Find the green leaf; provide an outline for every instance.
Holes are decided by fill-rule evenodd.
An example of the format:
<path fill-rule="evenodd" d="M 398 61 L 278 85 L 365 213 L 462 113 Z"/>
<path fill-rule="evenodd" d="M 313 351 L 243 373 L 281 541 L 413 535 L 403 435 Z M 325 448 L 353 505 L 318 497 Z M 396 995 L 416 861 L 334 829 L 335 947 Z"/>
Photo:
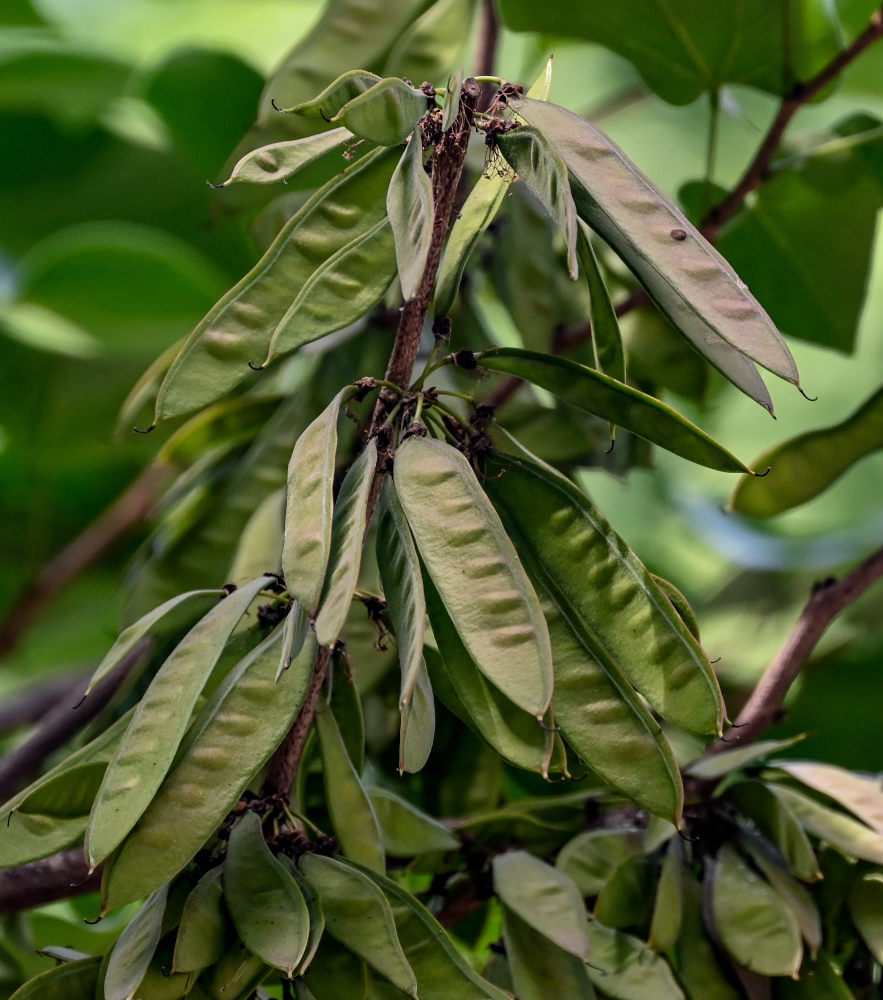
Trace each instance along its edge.
<path fill-rule="evenodd" d="M 684 1000 L 684 995 L 677 983 L 667 963 L 636 938 L 608 928 L 595 919 L 589 923 L 590 960 L 586 967 L 590 979 L 595 986 L 613 1000 Z"/>
<path fill-rule="evenodd" d="M 780 333 L 733 269 L 686 218 L 610 140 L 583 119 L 555 105 L 523 98 L 509 101 L 513 108 L 541 131 L 561 155 L 571 172 L 571 190 L 581 217 L 606 240 L 634 272 L 667 318 L 724 374 L 769 409 L 768 397 L 752 365 L 733 359 L 733 349 L 788 381 L 799 382 L 795 363 Z"/>
<path fill-rule="evenodd" d="M 502 758 L 518 767 L 541 774 L 548 773 L 551 753 L 551 734 L 543 728 L 535 717 L 517 706 L 485 678 L 462 641 L 431 581 L 426 580 L 426 596 L 431 626 L 442 654 L 428 646 L 424 652 L 434 691 L 446 706 L 494 749 Z"/>
<path fill-rule="evenodd" d="M 399 762 L 399 772 L 415 773 L 421 770 L 428 760 L 434 743 L 435 729 L 435 706 L 432 686 L 425 662 L 422 658 L 420 667 L 416 675 L 416 680 L 410 700 L 400 707 Z"/>
<path fill-rule="evenodd" d="M 680 837 L 673 837 L 669 842 L 661 867 L 655 898 L 648 937 L 648 947 L 657 952 L 667 952 L 674 948 L 681 933 L 683 920 L 684 904 L 684 850 Z"/>
<path fill-rule="evenodd" d="M 584 962 L 572 953 L 558 946 L 537 930 L 535 923 L 527 920 L 528 913 L 522 910 L 515 910 L 503 905 L 503 933 L 512 981 L 519 1000 L 546 1000 L 550 997 L 559 997 L 571 1000 L 594 1000 L 595 996 Z"/>
<path fill-rule="evenodd" d="M 343 251 L 345 256 L 386 217 L 385 193 L 397 157 L 391 151 L 379 150 L 365 156 L 317 191 L 284 227 L 259 263 L 213 307 L 188 338 L 160 387 L 156 405 L 156 420 L 189 412 L 216 400 L 242 382 L 250 372 L 248 365 L 262 361 L 275 337 L 276 349 L 290 351 L 315 338 L 349 324 L 349 301 L 339 301 L 326 329 L 310 324 L 307 340 L 290 330 L 291 313 L 302 299 L 309 281 L 330 271 L 337 274 L 328 260 Z M 358 267 L 350 277 L 364 293 L 363 281 L 370 286 L 373 272 L 364 268 L 366 262 L 353 255 Z M 310 298 L 315 306 L 328 306 L 314 297 Z M 384 294 L 386 285 L 377 292 L 376 301 Z M 358 315 L 364 312 L 361 294 Z"/>
<path fill-rule="evenodd" d="M 391 476 L 383 479 L 380 495 L 377 540 L 377 561 L 384 592 L 398 647 L 401 676 L 399 703 L 402 709 L 409 705 L 421 672 L 425 673 L 423 662 L 426 609 L 419 558 Z"/>
<path fill-rule="evenodd" d="M 539 718 L 546 712 L 552 695 L 552 662 L 547 628 L 532 586 L 505 531 L 464 455 L 435 439 L 411 437 L 397 451 L 394 463 L 396 489 L 421 557 L 452 621 L 479 669 L 515 704 Z"/>
<path fill-rule="evenodd" d="M 188 896 L 181 915 L 175 943 L 172 967 L 174 972 L 198 972 L 218 962 L 225 953 L 228 941 L 228 922 L 223 906 L 222 867 L 216 867 L 209 870 L 200 880 Z"/>
<path fill-rule="evenodd" d="M 163 915 L 165 911 L 169 888 L 167 884 L 152 894 L 126 927 L 114 945 L 108 962 L 103 984 L 104 1000 L 132 1000 L 147 971 L 161 936 Z"/>
<path fill-rule="evenodd" d="M 577 249 L 578 257 L 589 287 L 592 346 L 597 369 L 623 384 L 626 380 L 626 360 L 619 324 L 591 242 L 590 231 L 581 218 L 578 222 L 578 236 Z"/>
<path fill-rule="evenodd" d="M 623 861 L 644 851 L 642 832 L 636 828 L 592 830 L 579 834 L 566 843 L 557 857 L 556 864 L 577 886 L 584 896 L 595 896 L 600 892 L 612 871 Z"/>
<path fill-rule="evenodd" d="M 776 794 L 792 812 L 808 832 L 837 848 L 849 857 L 859 858 L 883 865 L 883 835 L 841 813 L 823 806 L 811 798 L 784 785 L 776 784 L 774 788 Z"/>
<path fill-rule="evenodd" d="M 384 872 L 385 858 L 379 824 L 371 803 L 345 747 L 340 731 L 328 706 L 323 704 L 317 711 L 315 724 L 322 760 L 323 775 L 327 806 L 333 827 L 345 856 L 374 870 Z"/>
<path fill-rule="evenodd" d="M 368 90 L 380 81 L 381 77 L 373 73 L 356 69 L 342 74 L 315 97 L 289 108 L 283 109 L 286 113 L 301 115 L 317 115 L 327 121 L 333 117 L 352 99 Z"/>
<path fill-rule="evenodd" d="M 171 766 L 198 699 L 234 628 L 262 589 L 273 581 L 271 577 L 262 576 L 228 595 L 189 631 L 167 658 L 144 694 L 105 774 L 92 810 L 86 836 L 86 852 L 91 868 L 103 860 L 119 845 L 148 807 Z"/>
<path fill-rule="evenodd" d="M 247 812 L 234 827 L 229 838 L 223 877 L 224 899 L 237 932 L 247 948 L 267 964 L 283 971 L 291 978 L 300 962 L 308 941 L 309 915 L 304 898 L 294 878 L 282 864 L 273 857 L 264 839 L 260 818 L 254 812 Z"/>
<path fill-rule="evenodd" d="M 592 369 L 565 358 L 514 348 L 499 347 L 479 352 L 475 357 L 481 367 L 518 377 L 547 390 L 568 403 L 602 418 L 695 463 L 723 472 L 751 472 L 742 462 L 701 430 L 664 403 Z"/>
<path fill-rule="evenodd" d="M 501 902 L 542 937 L 585 962 L 589 958 L 586 911 L 579 890 L 566 874 L 524 851 L 511 851 L 496 856 L 493 861 L 494 888 Z"/>
<path fill-rule="evenodd" d="M 732 846 L 724 844 L 711 866 L 711 907 L 715 930 L 725 948 L 739 963 L 764 976 L 796 976 L 803 954 L 800 930 L 791 910 L 781 898 L 746 862 Z"/>
<path fill-rule="evenodd" d="M 11 995 L 10 1000 L 94 1000 L 99 984 L 99 972 L 102 962 L 100 956 L 72 962 L 66 962 L 39 974 L 25 983 Z"/>
<path fill-rule="evenodd" d="M 309 640 L 289 670 L 275 683 L 282 630 L 277 629 L 233 668 L 195 720 L 176 761 L 144 815 L 106 867 L 103 887 L 104 911 L 146 895 L 178 873 L 213 834 L 246 787 L 280 743 L 303 704 L 313 671 L 316 644 Z"/>
<path fill-rule="evenodd" d="M 770 473 L 763 477 L 744 477 L 738 484 L 730 502 L 730 508 L 751 517 L 771 517 L 807 502 L 822 493 L 858 461 L 883 448 L 883 387 L 881 387 L 852 414 L 839 424 L 800 435 L 762 454 L 754 463 L 757 468 L 769 467 Z"/>
<path fill-rule="evenodd" d="M 328 932 L 406 994 L 417 998 L 417 980 L 399 941 L 390 905 L 374 881 L 361 871 L 346 863 L 314 854 L 307 854 L 300 859 L 300 866 L 305 877 L 318 896 L 325 918 Z M 428 1000 L 420 993 L 421 1000 Z"/>
<path fill-rule="evenodd" d="M 419 119 L 427 112 L 428 99 L 422 92 L 396 77 L 388 77 L 378 82 L 346 103 L 331 120 L 342 124 L 358 136 L 383 146 L 396 146 L 404 141 L 414 129 Z"/>
<path fill-rule="evenodd" d="M 236 163 L 227 179 L 221 186 L 225 188 L 238 183 L 257 184 L 287 183 L 295 177 L 295 189 L 313 186 L 314 179 L 318 171 L 328 163 L 332 176 L 342 170 L 344 151 L 354 139 L 353 134 L 343 127 L 300 139 L 284 141 L 263 146 L 247 154 Z M 329 178 L 320 174 L 322 183 L 326 183 Z"/>
<path fill-rule="evenodd" d="M 835 800 L 878 833 L 883 835 L 883 780 L 880 776 L 855 772 L 834 765 L 810 761 L 781 760 L 770 763 L 779 771 L 783 771 L 803 784 Z"/>
<path fill-rule="evenodd" d="M 633 64 L 650 87 L 665 100 L 675 104 L 689 104 L 704 92 L 715 93 L 726 83 L 741 83 L 785 97 L 797 79 L 806 79 L 837 53 L 838 41 L 821 5 L 804 5 L 797 16 L 785 0 L 734 0 L 723 7 L 711 0 L 704 0 L 673 9 L 660 0 L 636 0 L 626 5 L 585 5 L 575 8 L 553 4 L 539 5 L 528 0 L 502 0 L 501 11 L 506 26 L 514 30 L 583 38 L 613 50 Z"/>
<path fill-rule="evenodd" d="M 288 465 L 285 521 L 282 554 L 282 570 L 288 592 L 308 611 L 315 612 L 321 595 L 330 551 L 333 511 L 333 482 L 337 443 L 337 421 L 344 397 L 353 390 L 346 386 L 304 431 L 297 440 Z"/>
<path fill-rule="evenodd" d="M 434 211 L 432 184 L 424 168 L 421 132 L 415 129 L 392 176 L 387 196 L 387 208 L 394 239 L 399 279 L 403 297 L 406 302 L 415 297 L 424 273 L 433 233 Z"/>
<path fill-rule="evenodd" d="M 720 733 L 723 706 L 717 681 L 705 654 L 639 560 L 580 489 L 552 469 L 525 459 L 494 455 L 485 485 L 531 564 L 531 568 L 571 626 L 616 683 L 620 671 L 666 720 L 697 733 Z"/>
<path fill-rule="evenodd" d="M 821 877 L 817 859 L 806 833 L 796 817 L 778 795 L 775 786 L 759 781 L 738 781 L 726 789 L 726 800 L 733 802 L 741 814 L 749 819 L 767 839 L 777 847 L 796 876 L 804 881 L 815 881 Z"/>
<path fill-rule="evenodd" d="M 531 192 L 540 202 L 555 224 L 566 245 L 568 270 L 571 278 L 575 280 L 578 274 L 577 249 L 577 217 L 569 182 L 567 168 L 558 153 L 541 132 L 530 126 L 522 126 L 516 129 L 496 135 L 495 140 L 506 159 Z"/>
<path fill-rule="evenodd" d="M 720 778 L 737 770 L 758 764 L 773 754 L 790 747 L 801 741 L 805 736 L 800 736 L 779 740 L 760 740 L 747 745 L 701 757 L 686 768 L 686 773 L 692 776 L 703 780 Z"/>
<path fill-rule="evenodd" d="M 340 488 L 334 508 L 328 569 L 315 621 L 316 638 L 321 646 L 334 646 L 344 625 L 357 582 L 366 525 L 368 497 L 374 478 L 378 455 L 376 440 L 371 438 L 349 470 Z"/>
<path fill-rule="evenodd" d="M 385 789 L 373 787 L 368 789 L 370 800 L 381 830 L 384 848 L 389 855 L 400 857 L 411 857 L 422 853 L 454 850 L 460 846 L 460 841 L 442 823 L 418 809 L 404 799 Z"/>
<path fill-rule="evenodd" d="M 878 963 L 883 963 L 883 873 L 873 872 L 867 874 L 853 885 L 848 898 L 850 916 L 866 945 Z"/>

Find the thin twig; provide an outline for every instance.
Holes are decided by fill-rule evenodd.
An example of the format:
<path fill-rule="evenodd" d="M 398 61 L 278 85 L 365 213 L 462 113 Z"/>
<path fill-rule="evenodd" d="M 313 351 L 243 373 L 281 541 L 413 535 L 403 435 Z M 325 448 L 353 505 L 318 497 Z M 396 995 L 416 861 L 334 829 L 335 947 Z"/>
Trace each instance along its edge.
<path fill-rule="evenodd" d="M 145 638 L 136 645 L 110 674 L 101 681 L 87 697 L 83 699 L 84 681 L 76 693 L 69 692 L 43 719 L 42 723 L 33 735 L 0 760 L 0 801 L 5 800 L 22 788 L 36 775 L 49 756 L 80 732 L 103 711 L 125 680 L 143 661 L 153 645 L 153 639 Z"/>
<path fill-rule="evenodd" d="M 22 690 L 9 695 L 0 709 L 0 735 L 13 732 L 22 727 L 37 722 L 59 703 L 63 699 L 68 699 L 76 692 L 78 698 L 91 675 L 91 670 L 42 680 Z"/>
<path fill-rule="evenodd" d="M 822 583 L 814 590 L 801 615 L 778 654 L 759 681 L 726 738 L 716 742 L 708 749 L 707 754 L 714 754 L 752 742 L 765 733 L 781 716 L 784 700 L 791 686 L 830 623 L 842 610 L 855 601 L 883 576 L 883 547 L 840 580 Z"/>
<path fill-rule="evenodd" d="M 0 915 L 13 913 L 95 891 L 99 888 L 103 866 L 99 866 L 90 876 L 82 847 L 77 847 L 34 862 L 0 871 Z"/>
<path fill-rule="evenodd" d="M 0 657 L 7 655 L 14 649 L 27 631 L 60 592 L 112 547 L 117 541 L 146 520 L 171 473 L 172 466 L 151 463 L 117 499 L 51 560 L 27 587 L 0 623 Z"/>

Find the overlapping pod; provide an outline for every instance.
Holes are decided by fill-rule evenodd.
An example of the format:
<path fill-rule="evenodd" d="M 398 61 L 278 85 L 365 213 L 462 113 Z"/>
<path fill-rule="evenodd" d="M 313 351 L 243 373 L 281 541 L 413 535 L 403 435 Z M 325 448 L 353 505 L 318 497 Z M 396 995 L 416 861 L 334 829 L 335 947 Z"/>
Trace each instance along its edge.
<path fill-rule="evenodd" d="M 93 1000 L 100 985 L 101 958 L 97 957 L 62 963 L 30 979 L 13 994 L 14 1000 Z"/>
<path fill-rule="evenodd" d="M 420 771 L 428 759 L 434 743 L 435 727 L 435 704 L 432 687 L 425 660 L 421 660 L 421 664 L 416 676 L 416 682 L 408 702 L 400 707 L 399 762 L 399 771 L 413 773 Z"/>
<path fill-rule="evenodd" d="M 273 580 L 265 576 L 249 582 L 226 597 L 189 631 L 165 661 L 143 696 L 113 758 L 109 764 L 94 804 L 86 834 L 86 853 L 92 867 L 105 859 L 123 840 L 149 805 L 170 767 L 199 697 L 233 630 L 260 591 Z"/>
<path fill-rule="evenodd" d="M 219 186 L 228 187 L 236 183 L 263 184 L 287 182 L 294 176 L 300 180 L 305 174 L 308 181 L 313 181 L 313 171 L 308 169 L 331 154 L 338 154 L 331 163 L 335 174 L 344 163 L 338 163 L 337 157 L 342 157 L 342 151 L 356 138 L 349 130 L 342 127 L 299 139 L 278 142 L 263 146 L 248 153 L 235 164 L 228 179 Z M 322 182 L 328 181 L 326 176 Z"/>
<path fill-rule="evenodd" d="M 592 244 L 589 227 L 579 218 L 577 249 L 578 258 L 589 288 L 592 350 L 595 358 L 595 368 L 623 384 L 626 380 L 626 361 L 619 323 Z"/>
<path fill-rule="evenodd" d="M 540 131 L 565 162 L 569 170 L 572 193 L 581 217 L 598 232 L 630 267 L 669 319 L 724 375 L 770 410 L 769 395 L 749 358 L 788 381 L 798 383 L 797 370 L 789 350 L 771 320 L 730 267 L 689 221 L 607 137 L 581 118 L 554 104 L 514 96 L 508 102 L 517 114 Z M 506 156 L 505 137 L 501 137 L 501 149 Z"/>
<path fill-rule="evenodd" d="M 213 307 L 188 338 L 166 375 L 156 399 L 156 420 L 189 412 L 216 400 L 240 383 L 249 374 L 249 365 L 264 361 L 273 342 L 277 352 L 293 350 L 309 340 L 345 326 L 365 313 L 371 296 L 376 303 L 385 292 L 395 270 L 385 270 L 383 262 L 367 253 L 365 240 L 382 237 L 388 182 L 398 157 L 397 150 L 377 150 L 360 159 L 318 190 L 284 227 L 258 264 Z M 330 285 L 319 283 L 310 303 L 327 317 L 325 328 L 311 323 L 305 338 L 291 324 L 293 311 L 300 314 L 305 303 L 300 294 L 311 278 L 330 274 L 336 294 L 345 286 L 346 294 L 329 302 Z M 358 285 L 357 303 L 351 294 Z"/>
<path fill-rule="evenodd" d="M 108 862 L 102 887 L 105 910 L 148 894 L 180 871 L 218 827 L 248 783 L 280 743 L 304 701 L 314 665 L 315 643 L 309 640 L 289 670 L 276 682 L 281 630 L 277 629 L 232 670 L 196 719 L 176 761 L 153 800 L 130 835 Z"/>
<path fill-rule="evenodd" d="M 342 74 L 317 95 L 311 99 L 282 110 L 286 113 L 301 115 L 312 115 L 320 117 L 327 121 L 338 113 L 342 107 L 354 98 L 368 90 L 381 81 L 381 77 L 368 71 L 357 69 Z"/>
<path fill-rule="evenodd" d="M 660 956 L 653 952 L 638 938 L 604 926 L 599 920 L 589 922 L 589 943 L 591 959 L 585 967 L 592 983 L 609 996 L 627 997 L 632 996 L 655 1000 L 684 1000 L 684 995 L 667 962 Z"/>
<path fill-rule="evenodd" d="M 398 857 L 408 857 L 422 853 L 455 850 L 461 842 L 440 822 L 389 790 L 381 788 L 369 788 L 368 793 L 382 833 L 384 848 L 388 854 Z"/>
<path fill-rule="evenodd" d="M 404 141 L 430 106 L 430 99 L 420 90 L 395 77 L 389 77 L 380 80 L 362 93 L 355 96 L 343 106 L 331 120 L 341 124 L 360 137 L 383 146 L 394 146 Z"/>
<path fill-rule="evenodd" d="M 420 131 L 415 129 L 392 176 L 387 196 L 387 209 L 394 238 L 399 279 L 403 297 L 406 302 L 415 296 L 424 272 L 433 232 L 434 213 L 432 185 L 424 169 L 422 144 Z"/>
<path fill-rule="evenodd" d="M 648 947 L 658 952 L 669 952 L 675 945 L 680 934 L 683 916 L 684 872 L 684 849 L 680 838 L 676 836 L 670 840 L 663 860 L 657 885 L 648 937 Z"/>
<path fill-rule="evenodd" d="M 507 961 L 518 1000 L 545 1000 L 549 997 L 566 997 L 570 1000 L 595 1000 L 596 995 L 590 981 L 584 960 L 564 949 L 536 930 L 536 926 L 525 919 L 527 911 L 517 911 L 504 904 L 502 910 L 503 938 L 505 942 Z"/>
<path fill-rule="evenodd" d="M 295 880 L 282 863 L 273 857 L 264 839 L 261 822 L 256 813 L 248 812 L 235 825 L 229 839 L 223 875 L 224 898 L 235 928 L 245 946 L 267 964 L 283 971 L 291 978 L 300 963 L 309 939 L 309 914 L 306 902 Z"/>
<path fill-rule="evenodd" d="M 397 450 L 394 472 L 396 489 L 421 557 L 452 621 L 479 669 L 515 704 L 541 719 L 550 704 L 552 690 L 552 666 L 548 632 L 535 593 L 514 548 L 465 457 L 447 444 L 430 438 L 411 437 Z"/>
<path fill-rule="evenodd" d="M 221 959 L 227 948 L 228 919 L 223 907 L 223 868 L 217 867 L 209 870 L 200 880 L 188 896 L 182 911 L 175 942 L 172 966 L 173 972 L 198 972 L 213 965 Z"/>
<path fill-rule="evenodd" d="M 132 1000 L 149 967 L 161 936 L 163 917 L 166 908 L 169 886 L 165 885 L 153 893 L 131 920 L 113 946 L 104 976 L 103 989 L 105 1000 Z"/>

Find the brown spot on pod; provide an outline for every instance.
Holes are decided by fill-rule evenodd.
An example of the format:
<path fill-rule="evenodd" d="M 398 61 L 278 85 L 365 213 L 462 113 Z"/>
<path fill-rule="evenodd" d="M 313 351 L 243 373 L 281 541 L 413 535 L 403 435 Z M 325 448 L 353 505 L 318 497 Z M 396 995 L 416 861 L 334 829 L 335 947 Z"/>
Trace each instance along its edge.
<path fill-rule="evenodd" d="M 674 240 L 678 241 L 682 241 L 686 240 L 687 236 L 687 232 L 683 229 L 679 228 L 675 228 L 670 231 L 670 235 Z"/>

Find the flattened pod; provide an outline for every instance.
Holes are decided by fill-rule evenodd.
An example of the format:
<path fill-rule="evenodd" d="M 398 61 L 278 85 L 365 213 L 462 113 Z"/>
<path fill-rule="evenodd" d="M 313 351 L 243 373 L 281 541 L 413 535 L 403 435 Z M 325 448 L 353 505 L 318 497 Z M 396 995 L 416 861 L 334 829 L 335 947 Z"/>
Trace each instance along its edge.
<path fill-rule="evenodd" d="M 94 1000 L 99 983 L 99 973 L 102 963 L 102 957 L 94 957 L 61 964 L 42 973 L 22 985 L 9 1000 Z"/>
<path fill-rule="evenodd" d="M 224 897 L 235 927 L 246 947 L 270 966 L 280 969 L 291 978 L 306 949 L 309 932 L 309 915 L 305 899 L 292 875 L 271 853 L 265 842 L 259 817 L 254 812 L 247 812 L 231 831 L 224 869 Z"/>
<path fill-rule="evenodd" d="M 423 166 L 423 152 L 420 131 L 415 130 L 393 174 L 387 196 L 387 209 L 394 237 L 398 271 L 403 297 L 406 302 L 415 296 L 422 278 L 432 237 L 434 214 L 432 186 Z"/>
<path fill-rule="evenodd" d="M 399 758 L 399 772 L 416 773 L 422 769 L 429 757 L 434 742 L 435 728 L 435 704 L 431 683 L 425 662 L 421 660 L 421 664 L 416 676 L 416 680 L 410 700 L 400 707 Z"/>
<path fill-rule="evenodd" d="M 773 373 L 797 385 L 798 375 L 794 360 L 778 330 L 730 266 L 689 221 L 609 139 L 582 118 L 554 104 L 523 98 L 512 98 L 509 105 L 543 134 L 569 167 L 574 198 L 581 216 L 615 249 L 676 326 L 696 343 L 704 337 L 720 338 Z"/>
<path fill-rule="evenodd" d="M 552 660 L 548 631 L 534 590 L 499 519 L 465 457 L 449 445 L 434 439 L 411 437 L 397 450 L 394 471 L 396 490 L 414 536 L 421 557 L 458 632 L 480 670 L 515 704 L 541 719 L 550 704 L 552 692 Z"/>
<path fill-rule="evenodd" d="M 346 128 L 340 128 L 299 139 L 277 142 L 249 152 L 236 163 L 229 178 L 220 187 L 228 187 L 235 183 L 267 184 L 286 181 L 311 164 L 333 152 L 342 150 L 355 137 Z M 341 168 L 344 162 L 339 152 Z"/>
<path fill-rule="evenodd" d="M 153 893 L 129 923 L 115 943 L 108 962 L 103 985 L 105 1000 L 131 1000 L 147 971 L 161 936 L 163 915 L 165 911 L 169 887 L 165 885 Z"/>
<path fill-rule="evenodd" d="M 312 675 L 316 646 L 310 638 L 288 671 L 275 683 L 282 629 L 277 629 L 230 672 L 193 724 L 181 754 L 138 824 L 106 866 L 103 887 L 103 911 L 142 898 L 178 873 L 219 826 L 244 789 L 278 746 L 300 709 Z"/>
<path fill-rule="evenodd" d="M 360 137 L 384 146 L 395 146 L 402 142 L 414 129 L 418 120 L 426 113 L 430 102 L 420 90 L 408 85 L 401 78 L 389 77 L 380 80 L 367 90 L 351 99 L 331 120 L 344 125 Z"/>
<path fill-rule="evenodd" d="M 221 959 L 226 951 L 228 922 L 222 907 L 222 867 L 215 867 L 205 874 L 190 893 L 184 905 L 177 933 L 172 966 L 174 972 L 196 972 L 213 965 Z"/>
<path fill-rule="evenodd" d="M 413 997 L 417 997 L 417 981 L 399 942 L 390 906 L 380 889 L 363 873 L 347 863 L 317 855 L 306 854 L 299 860 L 304 876 L 319 898 L 328 932 L 401 990 Z"/>
<path fill-rule="evenodd" d="M 344 395 L 352 391 L 349 386 L 340 391 L 322 413 L 305 429 L 296 442 L 288 467 L 284 534 L 282 556 L 282 570 L 288 592 L 309 612 L 315 611 L 320 597 L 330 550 L 333 509 L 333 482 L 337 437 L 337 422 Z"/>
<path fill-rule="evenodd" d="M 514 987 L 520 1000 L 547 1000 L 551 997 L 567 998 L 567 1000 L 595 1000 L 596 995 L 589 979 L 584 961 L 543 936 L 526 919 L 525 911 L 516 911 L 503 905 L 503 934 Z"/>

